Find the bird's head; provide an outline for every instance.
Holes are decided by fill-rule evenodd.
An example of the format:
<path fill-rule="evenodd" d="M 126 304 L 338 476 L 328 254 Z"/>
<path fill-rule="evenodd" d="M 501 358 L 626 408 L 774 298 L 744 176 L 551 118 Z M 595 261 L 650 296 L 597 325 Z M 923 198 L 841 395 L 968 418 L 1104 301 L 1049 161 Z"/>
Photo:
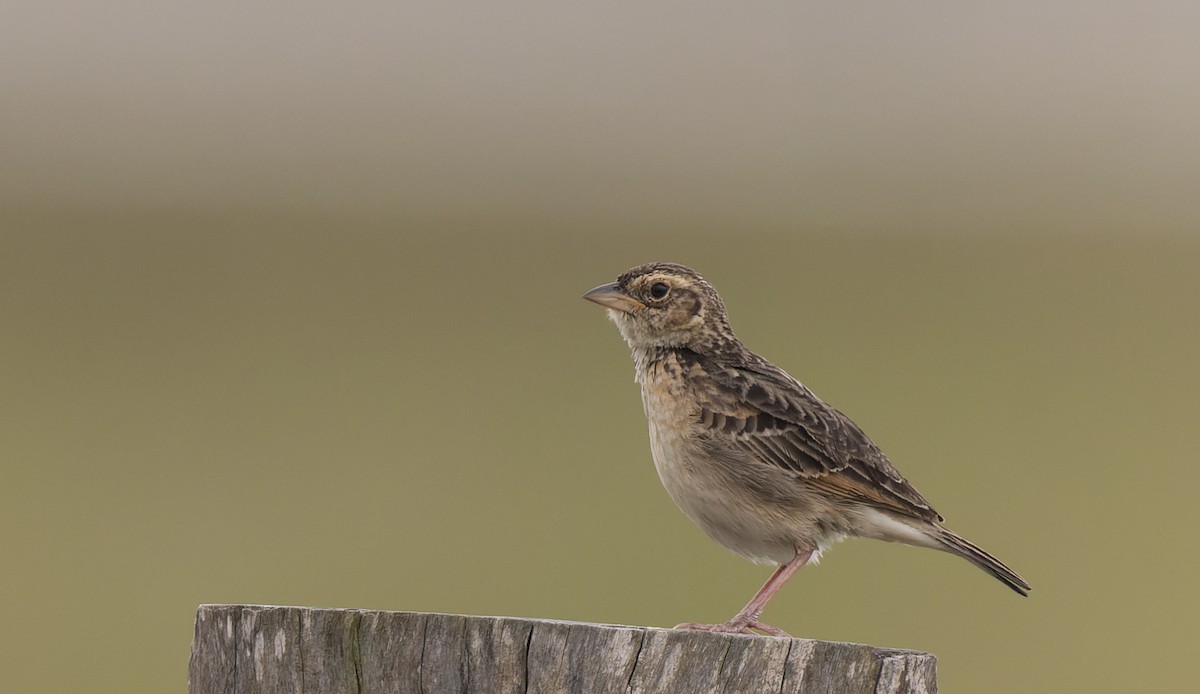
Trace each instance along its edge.
<path fill-rule="evenodd" d="M 710 284 L 697 271 L 682 265 L 661 262 L 638 266 L 622 274 L 615 282 L 599 286 L 587 292 L 583 297 L 608 309 L 608 314 L 632 349 L 642 350 L 687 348 L 700 353 L 711 353 L 731 346 L 737 342 L 729 325 L 723 301 Z"/>

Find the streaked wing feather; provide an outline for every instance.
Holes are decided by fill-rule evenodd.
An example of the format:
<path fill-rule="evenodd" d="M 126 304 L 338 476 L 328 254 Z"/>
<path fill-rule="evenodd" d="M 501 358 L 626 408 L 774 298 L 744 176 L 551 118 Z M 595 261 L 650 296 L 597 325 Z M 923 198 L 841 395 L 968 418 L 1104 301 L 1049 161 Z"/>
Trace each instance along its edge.
<path fill-rule="evenodd" d="M 706 396 L 699 420 L 709 432 L 713 444 L 750 454 L 754 459 L 794 472 L 829 494 L 928 520 L 942 520 L 918 491 L 901 476 L 875 444 L 845 415 L 817 398 L 812 392 L 781 370 L 760 358 L 750 366 L 707 363 L 697 354 L 688 369 L 691 380 L 707 386 L 697 389 Z"/>

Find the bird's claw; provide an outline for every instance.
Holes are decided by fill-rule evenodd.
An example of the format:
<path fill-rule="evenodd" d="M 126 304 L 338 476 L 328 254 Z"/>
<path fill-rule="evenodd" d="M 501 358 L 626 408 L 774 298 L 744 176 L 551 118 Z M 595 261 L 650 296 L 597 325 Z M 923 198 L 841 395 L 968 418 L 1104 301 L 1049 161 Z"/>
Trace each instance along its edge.
<path fill-rule="evenodd" d="M 778 637 L 791 638 L 790 634 L 776 627 L 762 623 L 756 620 L 747 621 L 733 620 L 723 624 L 713 624 L 685 623 L 677 625 L 674 629 L 702 631 L 713 633 L 730 633 L 756 635 L 759 631 L 767 635 Z"/>

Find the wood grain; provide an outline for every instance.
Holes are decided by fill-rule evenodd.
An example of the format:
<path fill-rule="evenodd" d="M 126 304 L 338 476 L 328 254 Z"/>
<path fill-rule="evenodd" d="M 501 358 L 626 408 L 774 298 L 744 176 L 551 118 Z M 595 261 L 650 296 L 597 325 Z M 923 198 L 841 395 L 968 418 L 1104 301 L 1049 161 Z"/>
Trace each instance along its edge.
<path fill-rule="evenodd" d="M 198 609 L 189 672 L 189 694 L 321 694 L 564 693 L 777 692 L 781 694 L 923 694 L 936 692 L 936 658 L 929 654 L 856 644 L 546 620 L 407 612 L 244 605 L 203 605 Z"/>

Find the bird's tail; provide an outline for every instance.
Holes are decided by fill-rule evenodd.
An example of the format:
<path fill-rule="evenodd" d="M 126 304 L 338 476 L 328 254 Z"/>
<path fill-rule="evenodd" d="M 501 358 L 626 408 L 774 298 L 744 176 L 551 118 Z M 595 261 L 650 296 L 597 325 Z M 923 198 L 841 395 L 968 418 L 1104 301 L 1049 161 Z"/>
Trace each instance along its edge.
<path fill-rule="evenodd" d="M 1027 596 L 1032 587 L 1028 582 L 1002 562 L 991 554 L 957 534 L 940 526 L 936 536 L 942 545 L 941 549 L 960 556 L 964 558 L 1002 582 L 1022 596 Z"/>

